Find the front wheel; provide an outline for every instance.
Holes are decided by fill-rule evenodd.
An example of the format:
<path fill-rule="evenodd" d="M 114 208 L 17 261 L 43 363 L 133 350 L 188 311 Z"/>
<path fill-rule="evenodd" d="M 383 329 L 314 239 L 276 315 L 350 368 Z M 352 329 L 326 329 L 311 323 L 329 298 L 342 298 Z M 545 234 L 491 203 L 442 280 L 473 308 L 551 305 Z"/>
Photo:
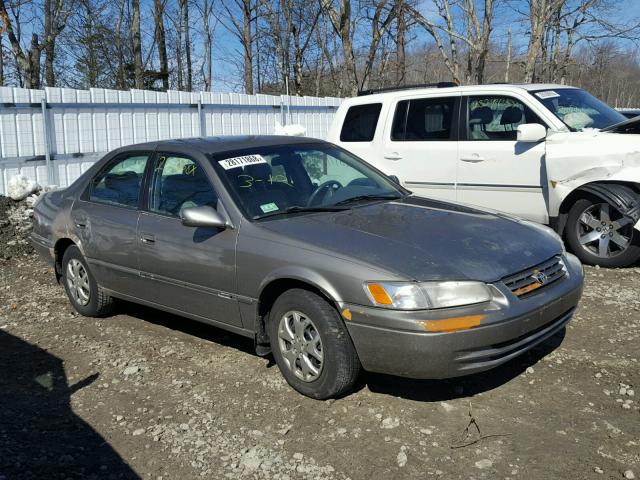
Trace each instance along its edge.
<path fill-rule="evenodd" d="M 325 399 L 339 396 L 351 390 L 359 375 L 361 367 L 356 351 L 337 311 L 323 298 L 312 292 L 300 289 L 292 289 L 282 294 L 276 301 L 270 313 L 268 326 L 271 348 L 276 362 L 281 372 L 289 384 L 301 394 L 317 399 Z"/>
<path fill-rule="evenodd" d="M 571 249 L 580 259 L 583 263 L 608 267 L 625 267 L 633 264 L 640 259 L 640 232 L 635 230 L 633 222 L 630 218 L 625 216 L 614 206 L 599 199 L 592 199 L 584 198 L 577 201 L 571 208 L 567 219 L 566 234 L 566 239 Z"/>

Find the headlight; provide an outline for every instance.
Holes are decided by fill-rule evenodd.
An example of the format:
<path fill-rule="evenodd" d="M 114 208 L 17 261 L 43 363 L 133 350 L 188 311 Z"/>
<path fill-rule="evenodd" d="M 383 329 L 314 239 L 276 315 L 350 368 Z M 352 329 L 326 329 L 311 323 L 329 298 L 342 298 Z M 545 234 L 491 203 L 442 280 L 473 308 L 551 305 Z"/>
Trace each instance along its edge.
<path fill-rule="evenodd" d="M 399 282 L 369 282 L 365 284 L 365 291 L 375 306 L 401 310 L 411 310 L 443 308 L 468 305 L 487 302 L 492 298 L 491 293 L 487 285 L 481 282 L 463 281 L 451 281 L 447 282 L 427 282 L 421 283 Z"/>

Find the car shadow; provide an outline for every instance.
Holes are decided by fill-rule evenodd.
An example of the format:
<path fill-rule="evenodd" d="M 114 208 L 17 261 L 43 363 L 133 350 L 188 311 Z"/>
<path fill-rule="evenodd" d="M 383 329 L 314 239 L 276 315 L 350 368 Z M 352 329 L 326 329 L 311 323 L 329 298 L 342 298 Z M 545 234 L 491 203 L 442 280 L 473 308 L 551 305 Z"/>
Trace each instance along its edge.
<path fill-rule="evenodd" d="M 495 389 L 509 382 L 523 373 L 529 367 L 535 364 L 559 347 L 565 338 L 566 329 L 562 330 L 522 355 L 513 359 L 502 365 L 487 371 L 465 376 L 442 380 L 421 380 L 409 379 L 380 374 L 368 373 L 363 376 L 362 387 L 367 386 L 370 391 L 417 401 L 432 402 L 449 400 L 468 397 Z"/>
<path fill-rule="evenodd" d="M 237 349 L 243 352 L 255 355 L 255 349 L 253 339 L 229 332 L 219 327 L 153 308 L 127 301 L 119 300 L 114 314 L 124 314 L 146 322 L 181 332 L 208 341 L 214 342 L 228 347 Z"/>
<path fill-rule="evenodd" d="M 546 340 L 524 354 L 500 366 L 485 372 L 451 379 L 439 380 L 419 380 L 365 372 L 353 391 L 361 390 L 366 387 L 372 392 L 419 401 L 432 402 L 468 397 L 500 387 L 522 374 L 528 367 L 533 365 L 560 346 L 565 336 L 565 329 Z M 224 330 L 214 326 L 138 304 L 121 301 L 117 313 L 125 314 L 144 321 L 184 333 L 256 356 L 253 340 Z M 266 368 L 276 366 L 272 355 L 265 357 L 267 361 Z"/>
<path fill-rule="evenodd" d="M 0 330 L 0 480 L 25 479 L 80 479 L 95 478 L 136 479 L 140 478 L 99 433 L 73 412 L 70 402 L 71 395 L 95 381 L 99 375 L 94 374 L 72 385 L 68 384 L 62 360 L 38 347 Z"/>

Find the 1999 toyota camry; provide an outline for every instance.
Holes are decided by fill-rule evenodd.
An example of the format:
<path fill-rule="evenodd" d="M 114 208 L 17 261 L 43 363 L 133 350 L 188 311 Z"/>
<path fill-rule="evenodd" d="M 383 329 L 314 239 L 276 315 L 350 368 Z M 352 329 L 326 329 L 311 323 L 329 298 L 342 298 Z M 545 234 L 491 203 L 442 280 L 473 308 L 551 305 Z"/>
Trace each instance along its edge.
<path fill-rule="evenodd" d="M 35 208 L 32 242 L 50 262 L 77 312 L 87 316 L 106 316 L 116 298 L 140 303 L 208 323 L 254 339 L 258 354 L 272 353 L 287 382 L 298 392 L 319 400 L 344 394 L 350 390 L 362 369 L 412 378 L 448 378 L 490 369 L 520 355 L 565 327 L 574 312 L 582 292 L 583 273 L 580 261 L 565 251 L 559 237 L 548 228 L 495 213 L 415 196 L 358 158 L 332 144 L 315 139 L 267 136 L 204 138 L 156 142 L 125 147 L 107 154 L 67 189 L 45 194 Z"/>

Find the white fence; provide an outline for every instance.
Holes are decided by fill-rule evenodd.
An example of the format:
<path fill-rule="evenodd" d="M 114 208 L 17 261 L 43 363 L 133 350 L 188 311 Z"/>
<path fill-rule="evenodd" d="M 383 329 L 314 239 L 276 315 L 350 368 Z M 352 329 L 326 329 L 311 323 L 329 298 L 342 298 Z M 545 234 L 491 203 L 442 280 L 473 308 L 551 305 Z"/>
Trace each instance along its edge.
<path fill-rule="evenodd" d="M 6 192 L 8 179 L 17 174 L 23 174 L 42 184 L 68 185 L 106 152 L 124 145 L 164 139 L 201 136 L 255 134 L 273 134 L 276 122 L 283 124 L 303 124 L 309 137 L 324 138 L 341 99 L 335 98 L 297 97 L 200 92 L 161 92 L 137 90 L 123 91 L 100 89 L 80 90 L 57 88 L 33 90 L 0 86 L 0 194 Z"/>

